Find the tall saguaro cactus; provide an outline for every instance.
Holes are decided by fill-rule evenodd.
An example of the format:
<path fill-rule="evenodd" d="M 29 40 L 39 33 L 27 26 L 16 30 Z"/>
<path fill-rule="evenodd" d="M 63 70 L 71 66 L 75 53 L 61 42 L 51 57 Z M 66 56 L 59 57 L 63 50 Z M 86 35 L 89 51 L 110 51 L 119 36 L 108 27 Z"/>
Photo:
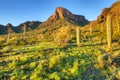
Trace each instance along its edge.
<path fill-rule="evenodd" d="M 92 35 L 92 25 L 90 23 L 90 35 Z"/>
<path fill-rule="evenodd" d="M 76 37 L 78 48 L 80 45 L 80 38 L 81 36 L 80 27 L 77 27 L 76 30 Z"/>
<path fill-rule="evenodd" d="M 117 19 L 117 23 L 118 31 L 120 31 L 119 19 Z"/>
<path fill-rule="evenodd" d="M 106 27 L 107 25 L 107 39 L 108 45 L 108 49 L 111 49 L 112 47 L 112 25 L 111 16 L 109 14 L 107 17 Z"/>
<path fill-rule="evenodd" d="M 25 40 L 26 32 L 26 26 L 27 25 L 23 24 L 23 36 Z"/>
<path fill-rule="evenodd" d="M 10 39 L 11 33 L 12 32 L 10 28 L 8 30 L 8 35 L 7 39 L 9 40 Z"/>
<path fill-rule="evenodd" d="M 103 22 L 100 26 L 101 28 L 101 32 L 103 32 Z"/>
<path fill-rule="evenodd" d="M 9 41 L 10 37 L 10 31 L 8 31 L 8 36 L 7 38 Z"/>

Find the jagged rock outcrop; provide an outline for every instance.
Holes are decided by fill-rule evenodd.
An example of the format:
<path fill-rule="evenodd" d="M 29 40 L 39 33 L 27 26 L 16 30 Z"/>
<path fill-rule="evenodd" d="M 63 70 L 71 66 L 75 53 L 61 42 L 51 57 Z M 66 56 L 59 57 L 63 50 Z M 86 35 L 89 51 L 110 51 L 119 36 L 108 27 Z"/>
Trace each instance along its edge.
<path fill-rule="evenodd" d="M 106 20 L 106 16 L 109 14 L 113 17 L 111 18 L 119 17 L 120 13 L 120 1 L 118 1 L 113 4 L 112 5 L 110 8 L 104 8 L 101 14 L 100 15 L 99 17 L 98 15 L 97 22 L 99 23 L 104 22 Z"/>
<path fill-rule="evenodd" d="M 55 13 L 51 16 L 49 17 L 47 21 L 46 21 L 41 25 L 45 27 L 46 26 L 48 26 L 54 22 L 59 19 L 65 19 L 69 21 L 70 22 L 75 23 L 73 24 L 78 24 L 82 26 L 86 25 L 86 24 L 90 22 L 86 19 L 85 18 L 85 17 L 81 15 L 77 15 L 73 14 L 68 10 L 64 8 L 61 7 L 57 7 L 59 8 L 56 8 Z"/>
<path fill-rule="evenodd" d="M 77 24 L 83 23 L 83 25 L 87 24 L 88 23 L 88 19 L 87 21 L 84 16 L 80 15 L 76 15 L 71 13 L 71 12 L 64 8 L 60 7 L 58 7 L 55 12 L 55 13 L 59 19 L 60 18 L 66 19 L 73 22 Z"/>

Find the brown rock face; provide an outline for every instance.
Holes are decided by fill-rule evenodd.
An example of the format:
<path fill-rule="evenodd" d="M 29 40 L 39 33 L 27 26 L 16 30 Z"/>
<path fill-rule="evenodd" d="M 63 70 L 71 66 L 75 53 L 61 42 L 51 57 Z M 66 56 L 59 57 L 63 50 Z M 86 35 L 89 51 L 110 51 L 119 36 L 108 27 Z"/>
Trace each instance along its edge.
<path fill-rule="evenodd" d="M 60 7 L 58 7 L 55 12 L 58 17 L 60 18 L 73 17 L 72 13 L 67 10 L 67 9 Z"/>
<path fill-rule="evenodd" d="M 76 24 L 80 24 L 81 26 L 87 24 L 89 21 L 85 19 L 85 17 L 81 15 L 75 15 L 73 14 L 68 10 L 64 8 L 60 7 L 58 7 L 57 9 L 56 7 L 55 13 L 51 16 L 50 16 L 46 22 L 45 21 L 44 26 L 46 26 L 59 19 L 66 19 L 71 22 Z"/>
<path fill-rule="evenodd" d="M 113 4 L 112 5 L 110 8 L 104 8 L 101 14 L 99 15 L 101 16 L 98 16 L 97 22 L 100 23 L 105 21 L 106 20 L 106 16 L 109 14 L 113 17 L 111 18 L 118 17 L 119 14 L 120 16 L 120 1 L 118 1 Z"/>

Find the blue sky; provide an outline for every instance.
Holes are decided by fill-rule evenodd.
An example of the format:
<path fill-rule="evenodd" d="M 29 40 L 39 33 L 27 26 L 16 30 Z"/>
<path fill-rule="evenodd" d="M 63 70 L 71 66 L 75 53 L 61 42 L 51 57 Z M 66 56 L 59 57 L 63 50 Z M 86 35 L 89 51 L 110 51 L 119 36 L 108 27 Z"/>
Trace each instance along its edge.
<path fill-rule="evenodd" d="M 67 9 L 73 13 L 75 14 L 84 15 L 87 19 L 91 21 L 91 20 L 95 20 L 100 13 L 101 13 L 102 9 L 106 7 L 110 7 L 110 5 L 114 3 L 117 0 L 0 0 L 0 24 L 6 25 L 7 23 L 11 23 L 15 26 L 26 21 L 43 21 L 47 20 L 49 16 L 53 14 L 55 10 L 58 6 L 63 7 Z"/>

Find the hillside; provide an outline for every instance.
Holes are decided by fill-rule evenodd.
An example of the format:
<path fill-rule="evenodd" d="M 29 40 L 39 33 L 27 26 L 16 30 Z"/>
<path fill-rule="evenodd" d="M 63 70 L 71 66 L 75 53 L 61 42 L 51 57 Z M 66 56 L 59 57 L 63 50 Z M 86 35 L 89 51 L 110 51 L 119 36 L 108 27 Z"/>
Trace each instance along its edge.
<path fill-rule="evenodd" d="M 46 21 L 41 23 L 37 22 L 38 24 L 30 22 L 26 22 L 21 24 L 18 31 L 19 34 L 16 34 L 16 30 L 10 23 L 6 25 L 7 30 L 6 28 L 5 30 L 7 34 L 8 29 L 10 33 L 6 35 L 1 35 L 0 38 L 0 79 L 4 80 L 60 80 L 120 80 L 120 29 L 119 31 L 120 23 L 120 17 L 119 19 L 120 14 L 119 9 L 120 11 L 120 1 L 115 2 L 110 8 L 105 8 L 97 19 L 97 20 L 89 22 L 90 21 L 86 20 L 84 16 L 72 14 L 71 12 L 64 8 L 60 7 L 56 8 L 54 14 L 49 17 Z M 4 29 L 3 25 L 0 25 L 1 27 L 0 28 Z M 27 29 L 24 28 L 26 27 Z M 33 29 L 35 30 L 30 30 Z"/>
<path fill-rule="evenodd" d="M 81 15 L 76 15 L 71 13 L 71 12 L 64 8 L 60 7 L 58 7 L 57 9 L 56 7 L 55 13 L 49 17 L 47 21 L 46 21 L 40 26 L 46 27 L 44 26 L 48 26 L 52 24 L 57 21 L 57 20 L 62 19 L 66 20 L 74 24 L 76 24 L 82 26 L 83 26 L 89 23 L 89 21 L 85 19 L 85 17 Z M 61 24 L 62 24 L 62 23 L 61 22 Z"/>
<path fill-rule="evenodd" d="M 86 26 L 82 28 L 84 34 L 84 32 L 89 32 L 91 27 L 91 30 L 92 28 L 93 34 L 92 36 L 98 35 L 97 36 L 99 35 L 100 38 L 102 35 L 102 38 L 106 39 L 106 30 L 107 32 L 106 28 L 107 29 L 106 25 L 106 21 L 107 15 L 110 15 L 111 16 L 112 24 L 111 22 L 112 26 L 112 30 L 113 32 L 112 36 L 113 42 L 116 41 L 120 42 L 120 1 L 119 1 L 115 2 L 115 3 L 111 5 L 112 6 L 108 8 L 104 8 L 101 13 L 96 20 L 90 22 L 89 24 L 85 25 Z M 88 35 L 90 34 L 85 33 Z"/>

